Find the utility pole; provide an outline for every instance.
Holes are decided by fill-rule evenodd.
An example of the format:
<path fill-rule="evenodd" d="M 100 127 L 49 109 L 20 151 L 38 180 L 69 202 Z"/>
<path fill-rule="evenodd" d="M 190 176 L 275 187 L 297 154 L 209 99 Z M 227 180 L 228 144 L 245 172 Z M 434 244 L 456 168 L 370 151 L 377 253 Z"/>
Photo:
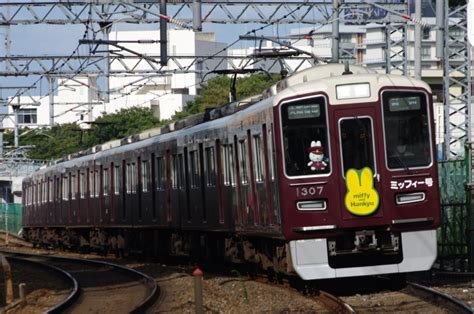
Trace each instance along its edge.
<path fill-rule="evenodd" d="M 50 119 L 49 123 L 50 127 L 53 127 L 54 125 L 54 86 L 55 80 L 52 76 L 48 78 L 49 82 L 50 91 L 49 94 L 49 109 Z"/>
<path fill-rule="evenodd" d="M 333 6 L 332 17 L 332 60 L 335 64 L 339 62 L 339 0 L 333 0 L 332 2 Z"/>
<path fill-rule="evenodd" d="M 417 79 L 421 79 L 421 61 L 422 56 L 421 51 L 421 31 L 422 27 L 420 23 L 415 23 L 414 28 L 415 26 L 414 33 L 414 77 Z M 421 0 L 415 0 L 415 18 L 417 21 L 421 21 L 421 10 L 422 12 Z"/>
<path fill-rule="evenodd" d="M 162 66 L 166 66 L 168 62 L 167 48 L 168 44 L 167 37 L 167 25 L 168 21 L 164 19 L 160 19 L 160 65 Z M 164 16 L 168 15 L 167 14 L 167 9 L 166 0 L 161 0 L 160 3 L 160 14 Z"/>
<path fill-rule="evenodd" d="M 193 0 L 193 30 L 196 32 L 201 32 L 202 30 L 202 4 L 201 0 Z"/>
<path fill-rule="evenodd" d="M 443 59 L 444 51 L 444 14 L 445 16 L 444 0 L 436 0 L 436 28 L 437 26 L 436 33 L 436 57 L 440 59 L 441 60 Z"/>
<path fill-rule="evenodd" d="M 110 50 L 106 49 L 104 53 L 105 53 L 104 79 L 104 94 L 102 98 L 104 102 L 104 103 L 108 103 L 110 100 L 110 84 L 109 80 L 110 66 Z M 105 42 L 109 40 L 109 35 L 111 30 L 112 24 L 111 22 L 102 22 L 104 23 L 100 23 L 101 30 L 103 34 Z"/>
<path fill-rule="evenodd" d="M 20 98 L 18 95 L 18 104 L 14 105 L 13 103 L 12 108 L 14 112 L 14 147 L 17 148 L 19 147 L 19 129 L 18 116 L 18 112 L 20 108 Z"/>

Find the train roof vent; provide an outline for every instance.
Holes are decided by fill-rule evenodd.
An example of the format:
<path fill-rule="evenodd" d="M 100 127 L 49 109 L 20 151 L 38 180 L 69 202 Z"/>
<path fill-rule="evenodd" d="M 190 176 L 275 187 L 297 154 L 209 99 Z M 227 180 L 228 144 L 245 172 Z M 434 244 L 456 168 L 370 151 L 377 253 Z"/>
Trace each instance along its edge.
<path fill-rule="evenodd" d="M 106 150 L 111 149 L 115 147 L 117 147 L 121 145 L 121 140 L 114 140 L 112 141 L 107 142 L 103 144 L 102 145 L 102 150 Z"/>

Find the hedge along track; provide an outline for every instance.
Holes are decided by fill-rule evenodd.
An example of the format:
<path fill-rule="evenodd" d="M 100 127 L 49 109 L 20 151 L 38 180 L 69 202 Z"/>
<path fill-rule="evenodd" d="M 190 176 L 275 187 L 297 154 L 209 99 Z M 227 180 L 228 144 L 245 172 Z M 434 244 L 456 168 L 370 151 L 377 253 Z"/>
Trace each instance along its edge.
<path fill-rule="evenodd" d="M 115 306 L 117 312 L 142 313 L 151 306 L 159 295 L 160 291 L 154 279 L 143 273 L 127 267 L 103 261 L 92 260 L 44 255 L 20 253 L 3 250 L 0 251 L 8 258 L 16 258 L 33 262 L 51 265 L 55 268 L 69 274 L 69 276 L 77 281 L 77 289 L 79 293 L 73 295 L 73 293 L 62 302 L 49 310 L 50 313 L 76 312 L 91 311 L 96 312 L 113 311 Z"/>

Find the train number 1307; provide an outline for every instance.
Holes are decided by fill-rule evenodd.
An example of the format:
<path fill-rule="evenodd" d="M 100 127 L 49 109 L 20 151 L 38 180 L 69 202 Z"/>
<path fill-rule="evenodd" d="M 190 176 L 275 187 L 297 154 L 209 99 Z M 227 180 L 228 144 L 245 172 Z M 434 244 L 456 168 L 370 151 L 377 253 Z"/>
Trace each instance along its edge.
<path fill-rule="evenodd" d="M 297 197 L 302 196 L 308 196 L 321 195 L 323 191 L 323 187 L 321 186 L 315 186 L 317 187 L 312 186 L 310 187 L 297 187 L 296 189 L 296 193 Z"/>

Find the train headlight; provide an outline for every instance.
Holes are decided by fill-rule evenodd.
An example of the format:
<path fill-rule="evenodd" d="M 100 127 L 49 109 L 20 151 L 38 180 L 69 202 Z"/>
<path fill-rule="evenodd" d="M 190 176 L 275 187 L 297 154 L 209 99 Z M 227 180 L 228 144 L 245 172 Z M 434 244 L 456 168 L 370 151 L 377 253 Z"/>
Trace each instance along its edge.
<path fill-rule="evenodd" d="M 322 211 L 326 210 L 326 201 L 324 200 L 316 200 L 312 201 L 303 201 L 297 202 L 297 206 L 298 210 L 307 211 Z"/>
<path fill-rule="evenodd" d="M 336 96 L 338 100 L 358 98 L 366 98 L 370 97 L 370 84 L 368 83 L 358 83 L 356 84 L 351 84 L 337 85 L 336 88 Z"/>

